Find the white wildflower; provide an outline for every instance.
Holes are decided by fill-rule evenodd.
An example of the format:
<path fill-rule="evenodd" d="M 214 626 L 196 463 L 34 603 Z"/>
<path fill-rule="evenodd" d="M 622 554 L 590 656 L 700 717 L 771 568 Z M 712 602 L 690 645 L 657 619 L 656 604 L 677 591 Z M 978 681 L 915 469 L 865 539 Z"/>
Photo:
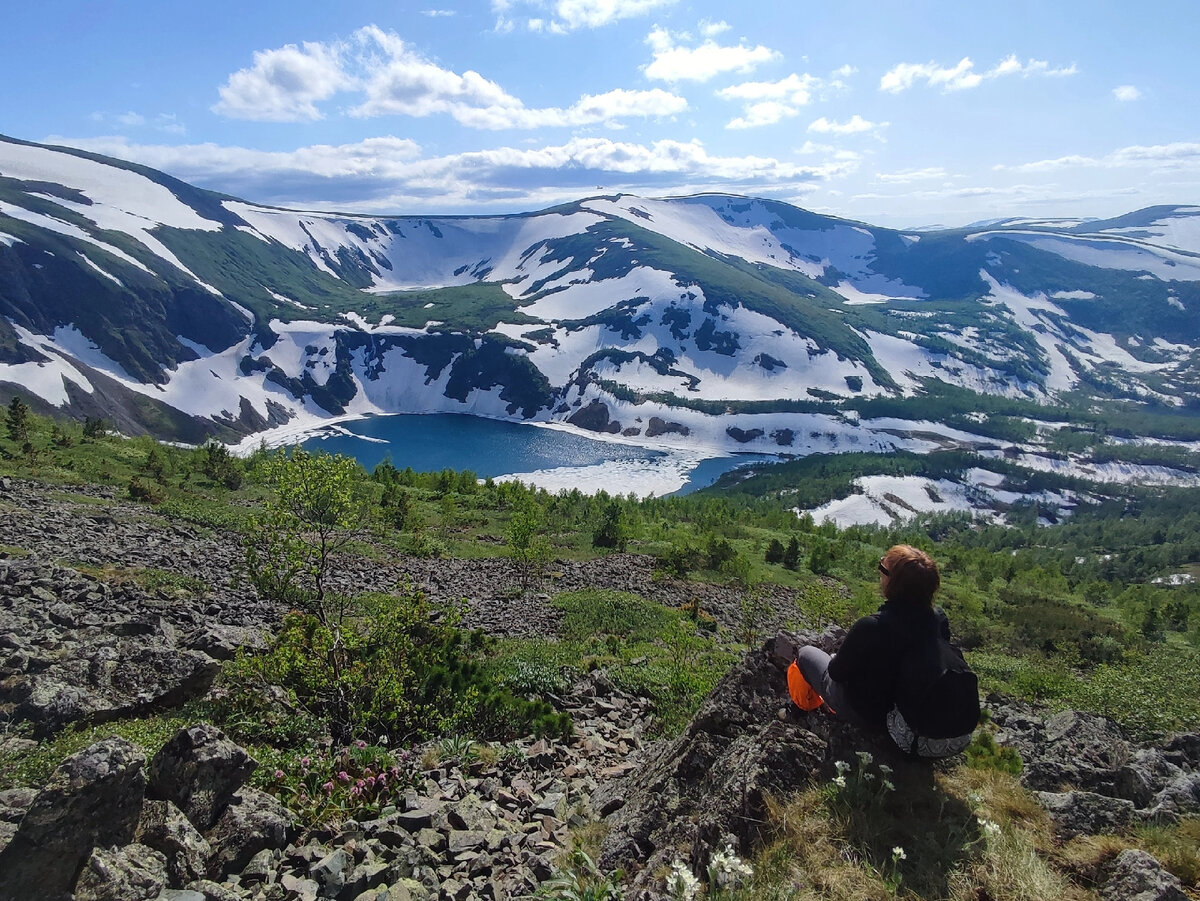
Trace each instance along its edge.
<path fill-rule="evenodd" d="M 835 767 L 840 775 L 848 771 L 852 767 L 847 761 L 839 760 L 835 762 Z"/>
<path fill-rule="evenodd" d="M 885 764 L 878 765 L 878 769 L 883 776 L 889 776 L 893 773 L 893 769 Z"/>
<path fill-rule="evenodd" d="M 843 775 L 839 775 L 832 779 L 832 783 L 840 789 L 845 788 L 847 783 L 846 777 Z"/>
<path fill-rule="evenodd" d="M 873 757 L 868 751 L 859 751 L 855 753 L 860 762 L 860 766 L 864 767 L 873 762 Z"/>
<path fill-rule="evenodd" d="M 966 799 L 971 808 L 975 809 L 981 806 L 984 800 L 983 794 L 977 791 L 972 791 L 967 794 Z"/>
<path fill-rule="evenodd" d="M 1002 828 L 995 822 L 989 819 L 980 817 L 977 821 L 986 839 L 991 840 L 999 837 Z"/>
<path fill-rule="evenodd" d="M 693 901 L 700 889 L 700 882 L 687 866 L 677 859 L 673 864 L 667 879 L 666 887 L 673 901 Z"/>
<path fill-rule="evenodd" d="M 906 860 L 907 856 L 906 853 L 902 846 L 895 846 L 892 850 L 892 856 L 894 861 Z"/>
<path fill-rule="evenodd" d="M 889 780 L 884 780 L 882 784 L 885 791 L 891 791 L 895 790 L 894 784 Z"/>
<path fill-rule="evenodd" d="M 725 848 L 713 855 L 708 868 L 709 883 L 720 888 L 736 888 L 753 876 L 753 868 L 737 856 L 729 844 Z"/>

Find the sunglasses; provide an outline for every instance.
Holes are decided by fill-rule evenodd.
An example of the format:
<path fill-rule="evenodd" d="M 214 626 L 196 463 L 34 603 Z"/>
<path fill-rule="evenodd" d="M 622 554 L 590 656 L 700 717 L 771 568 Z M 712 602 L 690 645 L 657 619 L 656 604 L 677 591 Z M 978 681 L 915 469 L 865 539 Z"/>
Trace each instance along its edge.
<path fill-rule="evenodd" d="M 878 565 L 879 572 L 884 575 L 890 575 L 888 568 L 884 564 L 884 558 L 880 558 Z"/>

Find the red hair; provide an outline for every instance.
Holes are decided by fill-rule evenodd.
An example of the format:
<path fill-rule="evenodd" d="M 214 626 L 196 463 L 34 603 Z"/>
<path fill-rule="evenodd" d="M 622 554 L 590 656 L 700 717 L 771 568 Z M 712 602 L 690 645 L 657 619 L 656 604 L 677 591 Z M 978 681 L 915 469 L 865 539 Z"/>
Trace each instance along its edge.
<path fill-rule="evenodd" d="M 894 600 L 918 606 L 932 606 L 933 596 L 940 586 L 940 574 L 936 563 L 927 553 L 908 545 L 896 545 L 889 549 L 880 562 L 880 568 L 885 578 L 882 587 L 883 594 L 890 601 Z"/>

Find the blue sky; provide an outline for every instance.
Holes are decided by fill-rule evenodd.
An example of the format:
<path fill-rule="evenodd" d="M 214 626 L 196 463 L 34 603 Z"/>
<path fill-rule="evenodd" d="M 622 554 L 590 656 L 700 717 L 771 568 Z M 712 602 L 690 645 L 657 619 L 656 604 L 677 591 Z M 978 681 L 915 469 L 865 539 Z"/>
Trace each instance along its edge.
<path fill-rule="evenodd" d="M 888 226 L 953 225 L 1002 216 L 1107 217 L 1158 203 L 1200 203 L 1200 13 L 1193 0 L 1136 3 L 1060 0 L 860 2 L 841 0 L 736 3 L 680 0 L 480 0 L 468 3 L 208 1 L 203 4 L 134 0 L 44 0 L 8 5 L 0 38 L 0 132 L 23 139 L 64 143 L 145 163 L 194 183 L 258 202 L 378 214 L 524 212 L 598 193 L 628 192 L 654 196 L 721 190 L 777 198 L 805 208 Z"/>

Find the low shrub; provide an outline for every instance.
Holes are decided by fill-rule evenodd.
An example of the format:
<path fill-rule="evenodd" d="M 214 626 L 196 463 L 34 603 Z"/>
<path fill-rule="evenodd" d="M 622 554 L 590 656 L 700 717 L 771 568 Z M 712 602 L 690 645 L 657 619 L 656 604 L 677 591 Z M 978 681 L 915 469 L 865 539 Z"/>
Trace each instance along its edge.
<path fill-rule="evenodd" d="M 311 735 L 315 727 L 342 743 L 387 736 L 391 742 L 409 743 L 453 732 L 472 732 L 484 737 L 507 738 L 521 734 L 568 735 L 572 721 L 543 701 L 528 701 L 483 677 L 479 661 L 486 652 L 482 633 L 460 631 L 455 610 L 434 611 L 420 591 L 358 597 L 340 625 L 325 625 L 313 614 L 289 613 L 270 648 L 262 654 L 242 654 L 227 666 L 219 680 L 216 707 L 231 730 L 253 740 L 290 745 Z"/>

